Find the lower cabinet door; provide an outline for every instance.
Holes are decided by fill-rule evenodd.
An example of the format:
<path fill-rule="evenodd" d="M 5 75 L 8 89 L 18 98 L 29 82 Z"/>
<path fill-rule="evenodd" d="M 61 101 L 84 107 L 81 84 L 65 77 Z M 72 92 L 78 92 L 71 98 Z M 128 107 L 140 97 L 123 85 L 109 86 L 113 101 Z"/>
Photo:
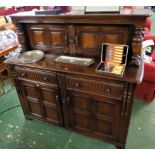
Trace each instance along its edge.
<path fill-rule="evenodd" d="M 119 115 L 120 105 L 119 101 L 108 99 L 98 96 L 93 96 L 89 94 L 81 93 L 72 91 L 68 91 L 69 98 L 68 99 L 68 103 L 69 117 L 68 115 L 69 120 L 69 124 L 70 128 L 76 131 L 79 131 L 100 138 L 105 137 L 113 139 L 117 139 L 118 134 L 119 120 Z"/>
<path fill-rule="evenodd" d="M 59 100 L 59 94 L 57 88 L 53 88 L 53 87 L 48 85 L 30 82 L 24 81 L 20 81 L 20 84 L 24 100 L 23 102 L 24 102 L 26 108 L 27 114 L 25 115 L 39 119 L 48 123 L 51 123 L 62 126 L 63 124 L 61 109 L 60 103 Z"/>

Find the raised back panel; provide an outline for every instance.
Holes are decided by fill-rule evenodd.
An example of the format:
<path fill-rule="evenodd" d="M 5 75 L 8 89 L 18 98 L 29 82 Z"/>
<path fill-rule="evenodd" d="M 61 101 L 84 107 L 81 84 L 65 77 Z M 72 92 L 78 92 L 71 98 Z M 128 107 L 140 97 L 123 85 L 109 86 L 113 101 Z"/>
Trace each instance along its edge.
<path fill-rule="evenodd" d="M 46 30 L 45 26 L 41 25 L 27 25 L 27 30 L 30 41 L 30 45 L 32 49 L 39 49 L 43 50 L 47 48 L 46 32 Z"/>
<path fill-rule="evenodd" d="M 103 42 L 108 43 L 119 44 L 123 44 L 124 43 L 123 39 L 124 37 L 124 33 L 119 32 L 115 33 L 108 32 L 104 33 L 104 35 L 105 41 Z"/>
<path fill-rule="evenodd" d="M 47 37 L 49 37 L 48 40 L 49 47 L 51 51 L 52 52 L 56 54 L 60 54 L 67 53 L 68 51 L 67 34 L 68 36 L 67 31 L 67 27 L 63 25 L 47 25 L 48 35 Z"/>
<path fill-rule="evenodd" d="M 40 30 L 36 31 L 33 31 L 34 41 L 35 45 L 37 46 L 41 46 L 45 45 L 44 36 L 43 35 L 43 31 L 38 31 Z"/>
<path fill-rule="evenodd" d="M 82 38 L 83 40 L 81 41 L 85 43 L 81 45 L 83 45 L 83 47 L 81 48 L 86 49 L 92 49 L 92 51 L 95 47 L 96 49 L 96 41 L 95 41 L 97 38 L 97 34 L 94 32 L 87 33 L 89 32 L 85 33 L 85 32 L 81 34 L 83 35 Z"/>
<path fill-rule="evenodd" d="M 55 32 L 56 31 L 50 31 L 50 41 L 53 47 L 55 46 L 58 47 L 56 46 L 61 46 L 62 47 L 64 45 L 63 38 L 64 35 L 62 31 L 57 32 L 59 31 Z"/>

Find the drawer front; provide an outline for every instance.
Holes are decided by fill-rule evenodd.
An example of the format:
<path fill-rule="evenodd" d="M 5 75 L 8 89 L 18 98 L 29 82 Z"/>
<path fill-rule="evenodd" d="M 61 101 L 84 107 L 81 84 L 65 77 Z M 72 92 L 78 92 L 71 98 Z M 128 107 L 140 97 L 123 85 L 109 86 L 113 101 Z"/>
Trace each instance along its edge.
<path fill-rule="evenodd" d="M 116 83 L 109 81 L 110 82 L 99 80 L 86 79 L 80 78 L 69 76 L 68 77 L 67 75 L 66 80 L 67 89 L 84 92 L 90 93 L 107 97 L 109 97 L 121 100 L 123 96 L 124 86 L 123 84 Z"/>
<path fill-rule="evenodd" d="M 56 76 L 56 74 L 54 73 L 49 72 L 45 71 L 38 70 L 36 69 L 32 69 L 24 67 L 23 68 L 16 66 L 15 68 L 18 78 L 20 78 L 24 79 L 37 81 L 49 84 L 56 85 L 57 85 Z"/>

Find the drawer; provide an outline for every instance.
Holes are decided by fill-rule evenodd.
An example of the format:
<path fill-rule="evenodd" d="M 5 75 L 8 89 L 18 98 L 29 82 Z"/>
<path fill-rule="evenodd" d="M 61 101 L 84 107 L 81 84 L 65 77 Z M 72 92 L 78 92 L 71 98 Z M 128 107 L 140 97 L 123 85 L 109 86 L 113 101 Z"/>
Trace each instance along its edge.
<path fill-rule="evenodd" d="M 49 72 L 41 70 L 34 69 L 25 67 L 22 68 L 17 66 L 15 68 L 17 76 L 19 77 L 17 78 L 20 78 L 28 80 L 32 80 L 41 82 L 50 84 L 55 85 L 57 85 L 56 77 L 56 73 Z"/>
<path fill-rule="evenodd" d="M 123 96 L 124 86 L 123 84 L 119 83 L 114 83 L 116 82 L 98 80 L 86 79 L 75 77 L 70 76 L 66 76 L 66 81 L 67 89 L 78 91 L 89 93 L 96 94 L 94 95 L 99 95 L 107 97 L 119 99 L 121 100 Z"/>

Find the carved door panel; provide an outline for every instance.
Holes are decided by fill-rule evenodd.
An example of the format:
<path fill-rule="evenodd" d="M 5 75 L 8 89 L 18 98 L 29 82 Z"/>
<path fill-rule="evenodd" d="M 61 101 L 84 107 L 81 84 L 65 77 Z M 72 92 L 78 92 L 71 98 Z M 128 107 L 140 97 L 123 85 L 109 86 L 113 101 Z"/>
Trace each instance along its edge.
<path fill-rule="evenodd" d="M 80 55 L 89 56 L 93 56 L 91 57 L 98 55 L 100 52 L 100 46 L 102 42 L 100 39 L 100 33 L 98 29 L 100 28 L 97 26 L 78 26 L 76 29 L 77 36 L 76 37 L 77 54 Z"/>
<path fill-rule="evenodd" d="M 119 121 L 119 117 L 121 117 L 117 114 L 120 112 L 120 104 L 118 101 L 110 99 L 106 99 L 102 97 L 98 96 L 99 97 L 94 97 L 91 95 L 72 91 L 68 91 L 69 97 L 67 100 L 68 104 L 69 114 L 70 121 L 69 119 L 70 125 L 69 123 L 70 128 L 76 131 L 79 131 L 88 134 L 90 134 L 96 137 L 106 137 L 112 139 L 117 139 L 118 133 Z"/>
<path fill-rule="evenodd" d="M 120 101 L 114 100 L 106 99 L 99 97 L 95 100 L 94 99 L 93 109 L 94 121 L 93 128 L 95 132 L 96 135 L 101 136 L 105 136 L 109 138 L 116 139 L 117 139 L 118 135 L 119 124 L 120 116 L 118 115 L 121 109 L 121 105 Z"/>
<path fill-rule="evenodd" d="M 47 36 L 46 27 L 42 25 L 31 25 L 29 26 L 28 27 L 28 34 L 30 41 L 31 48 L 44 50 L 45 49 L 47 48 Z"/>
<path fill-rule="evenodd" d="M 67 30 L 66 26 L 56 25 L 49 25 L 51 26 L 47 26 L 48 32 L 48 38 L 50 38 L 46 41 L 48 42 L 48 46 L 52 52 L 56 53 L 55 54 L 59 53 L 63 54 L 64 53 L 68 53 L 69 51 L 68 52 L 69 48 L 68 49 L 69 45 L 68 40 Z"/>
<path fill-rule="evenodd" d="M 123 27 L 119 26 L 77 26 L 76 29 L 76 37 L 77 53 L 79 55 L 83 55 L 87 56 L 96 57 L 100 56 L 101 50 L 101 44 L 103 43 L 122 44 L 130 44 L 130 41 L 132 40 L 128 40 L 128 35 L 131 35 L 130 30 L 131 30 L 130 27 L 122 26 Z"/>
<path fill-rule="evenodd" d="M 33 117 L 38 118 L 47 122 L 62 126 L 63 123 L 62 118 L 61 109 L 59 99 L 58 90 L 48 85 L 44 85 L 32 82 L 30 82 L 20 81 L 21 89 L 22 87 L 23 94 L 25 101 L 27 110 L 29 115 Z"/>
<path fill-rule="evenodd" d="M 73 129 L 86 132 L 90 132 L 92 127 L 92 123 L 91 106 L 91 100 L 85 95 L 81 93 L 77 93 L 73 91 L 68 91 L 69 98 L 67 99 L 69 112 L 70 126 Z"/>

